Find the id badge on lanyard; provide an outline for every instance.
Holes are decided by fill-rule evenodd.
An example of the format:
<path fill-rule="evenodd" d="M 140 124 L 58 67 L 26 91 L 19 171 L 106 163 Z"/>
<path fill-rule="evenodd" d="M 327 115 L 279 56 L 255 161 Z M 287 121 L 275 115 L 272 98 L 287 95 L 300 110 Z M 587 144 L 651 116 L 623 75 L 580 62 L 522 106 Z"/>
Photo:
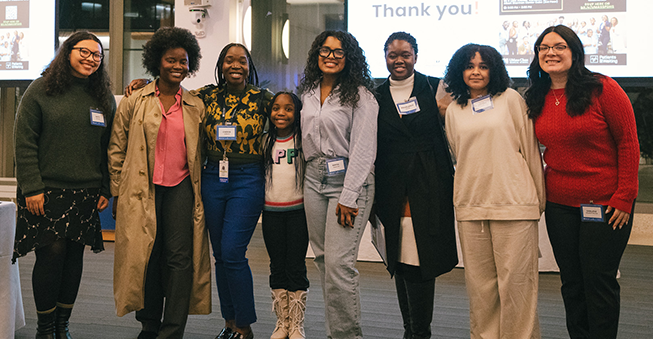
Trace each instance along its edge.
<path fill-rule="evenodd" d="M 222 183 L 228 183 L 229 181 L 229 163 L 225 156 L 223 160 L 219 161 L 219 181 Z"/>
<path fill-rule="evenodd" d="M 237 126 L 225 125 L 217 125 L 216 128 L 216 140 L 219 141 L 233 141 L 237 140 Z"/>
<path fill-rule="evenodd" d="M 90 119 L 91 125 L 96 126 L 106 127 L 105 117 L 104 116 L 102 111 L 95 109 L 91 108 L 90 111 Z"/>
<path fill-rule="evenodd" d="M 222 183 L 229 183 L 229 162 L 227 156 L 227 150 L 232 142 L 237 140 L 237 125 L 233 123 L 238 112 L 234 111 L 230 121 L 226 121 L 226 108 L 224 105 L 222 108 L 222 119 L 223 125 L 216 125 L 216 141 L 225 141 L 226 146 L 223 151 L 223 159 L 219 163 L 219 181 Z"/>
<path fill-rule="evenodd" d="M 480 113 L 487 111 L 488 111 L 494 108 L 492 99 L 490 95 L 486 95 L 481 97 L 474 99 L 471 101 L 473 113 L 474 115 Z"/>
<path fill-rule="evenodd" d="M 328 176 L 332 176 L 344 173 L 346 172 L 347 165 L 346 160 L 344 157 L 339 157 L 331 159 L 330 159 L 326 161 L 326 165 L 327 173 Z"/>
<path fill-rule="evenodd" d="M 586 222 L 605 222 L 605 217 L 602 205 L 595 205 L 591 200 L 589 204 L 580 204 L 581 221 Z"/>
<path fill-rule="evenodd" d="M 405 102 L 396 104 L 398 111 L 400 115 L 406 115 L 416 113 L 420 111 L 420 108 L 416 97 L 411 97 Z"/>

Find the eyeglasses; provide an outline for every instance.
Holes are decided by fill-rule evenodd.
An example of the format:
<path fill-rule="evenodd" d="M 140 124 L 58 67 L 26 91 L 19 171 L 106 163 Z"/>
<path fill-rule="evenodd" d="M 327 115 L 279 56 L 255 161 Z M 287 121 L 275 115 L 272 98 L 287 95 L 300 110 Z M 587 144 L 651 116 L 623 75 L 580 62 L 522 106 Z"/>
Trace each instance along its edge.
<path fill-rule="evenodd" d="M 319 50 L 319 55 L 324 58 L 328 58 L 332 53 L 335 59 L 341 59 L 345 57 L 345 51 L 342 49 L 332 49 L 328 47 L 321 47 Z"/>
<path fill-rule="evenodd" d="M 73 51 L 75 49 L 79 50 L 79 53 L 82 58 L 85 59 L 92 55 L 92 59 L 97 62 L 99 62 L 103 59 L 104 55 L 102 53 L 98 52 L 94 53 L 88 49 L 87 48 L 79 47 L 72 47 Z"/>
<path fill-rule="evenodd" d="M 552 49 L 556 53 L 561 53 L 565 51 L 568 47 L 567 45 L 557 44 L 559 45 L 551 46 L 541 45 L 537 46 L 538 51 L 541 53 L 548 53 L 548 51 Z"/>

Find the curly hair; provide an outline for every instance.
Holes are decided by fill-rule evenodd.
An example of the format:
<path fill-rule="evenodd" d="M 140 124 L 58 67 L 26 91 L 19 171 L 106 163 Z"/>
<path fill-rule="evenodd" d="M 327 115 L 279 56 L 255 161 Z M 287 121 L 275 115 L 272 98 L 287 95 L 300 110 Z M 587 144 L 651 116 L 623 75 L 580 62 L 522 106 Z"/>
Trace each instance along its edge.
<path fill-rule="evenodd" d="M 390 35 L 386 41 L 384 47 L 384 52 L 387 52 L 389 45 L 395 40 L 402 40 L 407 42 L 410 43 L 413 49 L 415 54 L 417 55 L 418 51 L 418 47 L 416 39 L 410 34 L 402 31 L 398 32 L 395 32 Z"/>
<path fill-rule="evenodd" d="M 161 60 L 164 54 L 170 49 L 183 48 L 188 55 L 189 63 L 188 62 L 189 75 L 192 75 L 199 70 L 199 62 L 201 58 L 200 47 L 196 38 L 189 30 L 178 27 L 161 27 L 156 31 L 152 37 L 143 47 L 142 65 L 148 73 L 155 77 L 160 75 Z"/>
<path fill-rule="evenodd" d="M 507 72 L 502 56 L 492 46 L 474 44 L 470 43 L 463 46 L 454 53 L 447 67 L 444 81 L 447 85 L 447 92 L 452 93 L 455 101 L 463 107 L 467 105 L 468 100 L 471 98 L 467 84 L 464 82 L 463 73 L 474 56 L 478 52 L 482 59 L 489 68 L 489 82 L 487 86 L 489 96 L 494 96 L 503 92 L 511 85 L 512 81 Z"/>
<path fill-rule="evenodd" d="M 250 53 L 248 49 L 242 44 L 238 43 L 228 43 L 222 50 L 217 61 L 214 71 L 214 76 L 219 88 L 226 84 L 226 80 L 223 73 L 223 66 L 226 55 L 231 47 L 237 46 L 242 48 L 245 52 L 248 62 L 249 74 L 247 79 L 247 83 L 252 85 L 259 86 L 259 80 L 257 72 Z"/>
<path fill-rule="evenodd" d="M 305 165 L 305 161 L 302 148 L 301 123 L 301 114 L 302 104 L 300 98 L 292 92 L 283 91 L 281 92 L 277 92 L 272 99 L 269 110 L 270 112 L 273 104 L 280 95 L 288 95 L 290 96 L 295 108 L 294 114 L 293 131 L 292 130 L 294 147 L 298 153 L 294 163 L 295 169 L 295 180 L 296 188 L 300 189 L 303 188 Z M 264 158 L 264 168 L 268 184 L 268 185 L 272 185 L 273 154 L 272 154 L 277 135 L 277 129 L 275 125 L 271 123 L 264 146 L 263 154 Z"/>
<path fill-rule="evenodd" d="M 70 55 L 74 47 L 78 42 L 86 40 L 93 40 L 99 44 L 102 55 L 104 51 L 101 41 L 92 33 L 85 31 L 79 31 L 74 33 L 63 42 L 56 55 L 47 68 L 42 73 L 46 86 L 46 95 L 51 96 L 62 94 L 66 92 L 75 78 L 70 60 Z M 104 63 L 102 60 L 97 70 L 88 77 L 89 81 L 86 91 L 99 102 L 104 112 L 109 112 L 113 106 L 112 100 L 115 100 L 111 92 L 111 83 Z"/>
<path fill-rule="evenodd" d="M 316 89 L 322 79 L 323 74 L 318 65 L 319 54 L 319 50 L 322 46 L 328 37 L 333 37 L 339 40 L 345 53 L 345 64 L 344 68 L 340 73 L 334 85 L 335 90 L 334 95 L 337 94 L 341 105 L 355 107 L 360 98 L 358 88 L 359 86 L 363 86 L 374 94 L 374 88 L 368 65 L 363 52 L 354 36 L 347 32 L 328 30 L 321 33 L 315 38 L 309 51 L 303 77 L 300 84 L 299 89 L 300 93 L 304 93 Z"/>
<path fill-rule="evenodd" d="M 549 74 L 543 71 L 539 62 L 539 47 L 545 36 L 550 33 L 556 33 L 565 41 L 572 54 L 572 64 L 567 74 L 567 82 L 565 88 L 565 93 L 567 97 L 566 111 L 571 116 L 582 115 L 590 105 L 594 95 L 599 95 L 602 90 L 601 74 L 590 72 L 585 66 L 585 55 L 582 43 L 576 34 L 569 28 L 563 25 L 559 25 L 546 28 L 535 42 L 534 57 L 528 71 L 528 77 L 530 84 L 524 96 L 528 109 L 529 118 L 536 119 L 541 113 L 545 102 L 545 98 L 551 86 L 551 80 Z"/>

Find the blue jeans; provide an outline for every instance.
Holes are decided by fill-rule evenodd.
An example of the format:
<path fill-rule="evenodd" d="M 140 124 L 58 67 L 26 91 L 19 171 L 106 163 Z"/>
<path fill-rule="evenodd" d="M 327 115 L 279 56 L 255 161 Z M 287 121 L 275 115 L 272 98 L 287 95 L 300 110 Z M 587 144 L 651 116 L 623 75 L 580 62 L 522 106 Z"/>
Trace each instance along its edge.
<path fill-rule="evenodd" d="M 219 178 L 219 168 L 209 163 L 202 172 L 202 197 L 205 208 L 206 224 L 209 231 L 215 262 L 216 280 L 222 316 L 225 320 L 235 320 L 238 327 L 245 327 L 257 321 L 256 317 L 253 292 L 253 279 L 246 255 L 247 248 L 257 224 L 264 202 L 264 177 L 261 165 L 257 163 L 238 166 L 229 166 L 229 183 L 220 183 Z"/>
<path fill-rule="evenodd" d="M 340 226 L 337 221 L 336 208 L 343 186 L 345 174 L 327 177 L 325 159 L 319 158 L 310 161 L 307 165 L 304 189 L 304 201 L 311 246 L 315 255 L 314 261 L 319 273 L 325 304 L 325 325 L 328 338 L 362 338 L 359 287 L 359 273 L 355 267 L 360 241 L 370 213 L 374 195 L 374 175 L 370 172 L 363 186 L 357 201 L 359 213 L 355 220 L 353 228 Z"/>

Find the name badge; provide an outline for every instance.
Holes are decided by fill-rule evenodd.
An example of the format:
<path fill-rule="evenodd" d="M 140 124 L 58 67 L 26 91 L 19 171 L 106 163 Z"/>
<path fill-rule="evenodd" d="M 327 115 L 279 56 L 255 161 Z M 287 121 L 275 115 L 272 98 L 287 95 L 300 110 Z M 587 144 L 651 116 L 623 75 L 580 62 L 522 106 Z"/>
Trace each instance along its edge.
<path fill-rule="evenodd" d="M 605 222 L 605 219 L 603 210 L 603 206 L 599 205 L 589 204 L 581 204 L 580 206 L 581 216 L 581 220 L 585 222 Z"/>
<path fill-rule="evenodd" d="M 329 175 L 335 175 L 346 172 L 346 163 L 345 158 L 340 157 L 338 158 L 331 159 L 326 161 L 327 173 Z"/>
<path fill-rule="evenodd" d="M 223 160 L 219 161 L 219 181 L 222 183 L 228 183 L 229 181 L 229 164 L 228 160 Z"/>
<path fill-rule="evenodd" d="M 405 102 L 396 104 L 398 111 L 400 115 L 406 115 L 418 112 L 420 111 L 419 105 L 416 97 L 412 97 Z"/>
<path fill-rule="evenodd" d="M 90 108 L 90 115 L 91 125 L 97 126 L 106 127 L 105 119 L 103 114 L 102 111 Z"/>
<path fill-rule="evenodd" d="M 231 126 L 220 125 L 216 126 L 216 140 L 237 140 L 237 126 Z"/>
<path fill-rule="evenodd" d="M 474 114 L 476 114 L 493 109 L 493 104 L 492 99 L 490 95 L 487 95 L 474 99 L 471 101 L 472 107 Z"/>

